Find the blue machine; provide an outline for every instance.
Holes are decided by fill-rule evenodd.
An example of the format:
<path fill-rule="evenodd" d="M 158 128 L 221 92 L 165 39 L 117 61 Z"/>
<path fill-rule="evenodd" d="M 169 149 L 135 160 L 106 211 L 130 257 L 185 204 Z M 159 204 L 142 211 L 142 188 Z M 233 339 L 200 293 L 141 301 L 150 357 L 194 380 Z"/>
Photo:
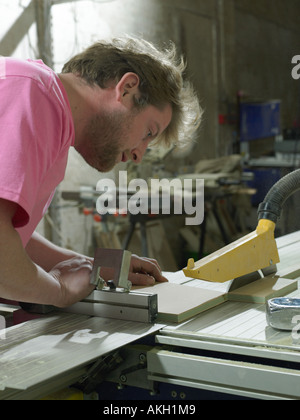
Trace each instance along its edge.
<path fill-rule="evenodd" d="M 272 137 L 280 134 L 281 130 L 280 115 L 280 101 L 278 100 L 271 101 L 260 103 L 255 102 L 251 103 L 240 103 L 240 141 L 245 142 L 263 138 Z"/>
<path fill-rule="evenodd" d="M 245 152 L 249 151 L 249 143 L 259 139 L 274 137 L 281 133 L 280 108 L 280 100 L 273 100 L 265 102 L 258 102 L 240 103 L 240 135 L 241 149 Z M 256 195 L 252 198 L 252 204 L 257 205 L 261 202 L 265 195 L 269 190 L 271 186 L 281 178 L 281 172 L 280 168 L 265 167 L 263 160 L 260 167 L 254 167 L 250 164 L 251 168 L 243 170 L 244 172 L 251 171 L 254 175 L 254 180 L 247 183 L 250 187 L 254 187 L 257 191 Z"/>

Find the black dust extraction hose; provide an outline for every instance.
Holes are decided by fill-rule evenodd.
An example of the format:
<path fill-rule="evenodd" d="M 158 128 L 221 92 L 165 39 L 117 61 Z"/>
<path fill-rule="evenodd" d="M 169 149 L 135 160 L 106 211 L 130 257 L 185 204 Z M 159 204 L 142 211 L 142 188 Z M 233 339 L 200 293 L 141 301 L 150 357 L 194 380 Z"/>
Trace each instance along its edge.
<path fill-rule="evenodd" d="M 276 224 L 279 218 L 284 204 L 288 198 L 298 190 L 300 190 L 300 169 L 292 172 L 285 176 L 276 183 L 270 190 L 266 196 L 263 202 L 259 205 L 258 212 L 258 220 L 265 219 L 270 220 Z"/>

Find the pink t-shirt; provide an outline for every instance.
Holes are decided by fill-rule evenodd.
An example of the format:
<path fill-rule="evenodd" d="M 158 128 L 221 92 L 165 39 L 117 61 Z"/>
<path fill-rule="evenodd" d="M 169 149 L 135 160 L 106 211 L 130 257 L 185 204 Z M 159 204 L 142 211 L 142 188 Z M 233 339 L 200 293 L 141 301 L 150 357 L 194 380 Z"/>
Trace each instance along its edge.
<path fill-rule="evenodd" d="M 35 61 L 31 60 L 23 61 L 11 58 L 0 57 L 0 197 L 9 200 L 18 204 L 18 209 L 12 221 L 22 240 L 23 246 L 27 244 L 32 234 L 48 208 L 56 188 L 64 177 L 69 148 L 74 144 L 74 129 L 72 116 L 66 93 L 60 80 L 54 72 L 41 61 Z"/>

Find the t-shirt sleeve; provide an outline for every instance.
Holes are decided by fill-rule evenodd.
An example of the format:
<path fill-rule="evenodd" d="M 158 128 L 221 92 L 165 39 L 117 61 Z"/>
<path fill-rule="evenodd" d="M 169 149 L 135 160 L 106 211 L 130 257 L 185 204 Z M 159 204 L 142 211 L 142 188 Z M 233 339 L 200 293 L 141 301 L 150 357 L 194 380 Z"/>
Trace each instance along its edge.
<path fill-rule="evenodd" d="M 18 208 L 13 220 L 14 227 L 21 227 L 27 224 L 30 218 L 32 210 L 45 174 L 57 156 L 60 151 L 61 128 L 59 111 L 44 85 L 33 79 L 10 76 L 0 82 L 0 197 L 18 204 Z"/>

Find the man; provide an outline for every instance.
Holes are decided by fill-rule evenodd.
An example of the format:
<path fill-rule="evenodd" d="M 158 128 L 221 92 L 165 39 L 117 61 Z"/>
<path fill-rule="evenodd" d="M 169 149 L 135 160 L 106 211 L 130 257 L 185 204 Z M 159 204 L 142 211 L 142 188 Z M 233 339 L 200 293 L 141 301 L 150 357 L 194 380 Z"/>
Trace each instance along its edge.
<path fill-rule="evenodd" d="M 130 159 L 139 164 L 150 142 L 158 141 L 166 143 L 179 142 L 197 128 L 201 114 L 197 99 L 190 85 L 183 83 L 182 75 L 184 68 L 182 61 L 176 62 L 174 48 L 160 52 L 148 42 L 129 38 L 123 38 L 107 42 L 97 43 L 72 59 L 65 65 L 61 74 L 57 75 L 40 61 L 24 61 L 8 58 L 0 58 L 0 274 L 0 298 L 65 307 L 87 296 L 93 289 L 89 282 L 92 265 L 92 259 L 58 247 L 35 233 L 35 229 L 48 207 L 56 187 L 64 177 L 68 151 L 71 145 L 81 154 L 88 164 L 102 172 L 109 171 L 118 163 Z M 132 256 L 129 279 L 135 284 L 151 284 L 155 281 L 166 281 L 156 261 Z M 106 273 L 100 272 L 105 279 Z"/>

